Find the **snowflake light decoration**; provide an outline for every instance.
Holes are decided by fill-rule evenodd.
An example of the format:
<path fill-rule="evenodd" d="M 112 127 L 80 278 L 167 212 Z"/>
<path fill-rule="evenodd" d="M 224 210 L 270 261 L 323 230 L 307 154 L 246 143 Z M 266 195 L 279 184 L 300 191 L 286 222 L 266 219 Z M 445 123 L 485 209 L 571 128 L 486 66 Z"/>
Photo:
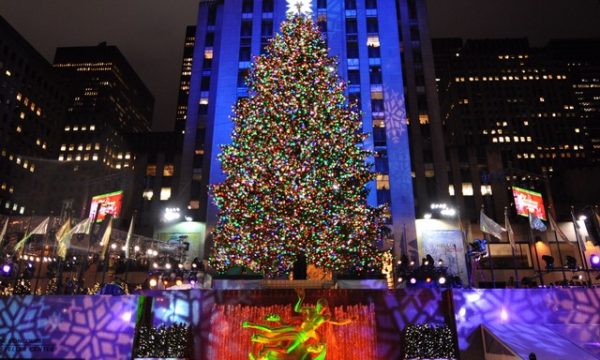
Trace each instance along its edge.
<path fill-rule="evenodd" d="M 312 12 L 312 0 L 287 0 L 287 14 L 295 16 L 298 15 L 310 15 Z"/>

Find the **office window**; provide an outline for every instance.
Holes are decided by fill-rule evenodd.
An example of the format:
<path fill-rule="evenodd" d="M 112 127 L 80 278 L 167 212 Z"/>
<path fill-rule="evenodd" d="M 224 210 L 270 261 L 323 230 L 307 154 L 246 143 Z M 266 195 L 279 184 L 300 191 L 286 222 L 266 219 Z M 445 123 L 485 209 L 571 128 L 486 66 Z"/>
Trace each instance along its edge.
<path fill-rule="evenodd" d="M 349 70 L 348 73 L 348 80 L 350 84 L 355 85 L 359 85 L 360 83 L 360 74 L 359 70 Z"/>
<path fill-rule="evenodd" d="M 153 196 L 153 190 L 151 189 L 145 189 L 143 192 L 142 196 L 144 199 L 149 201 L 152 200 Z"/>
<path fill-rule="evenodd" d="M 370 79 L 371 84 L 382 84 L 382 80 L 381 67 L 379 66 L 374 66 L 369 69 Z"/>
<path fill-rule="evenodd" d="M 347 45 L 347 57 L 350 58 L 358 58 L 359 56 L 359 51 L 357 42 L 348 42 Z"/>
<path fill-rule="evenodd" d="M 367 46 L 368 50 L 368 57 L 371 58 L 379 58 L 380 56 L 380 48 L 378 40 L 377 39 L 377 43 L 372 45 L 369 45 Z"/>
<path fill-rule="evenodd" d="M 322 9 L 328 8 L 327 7 L 327 0 L 317 0 L 317 8 Z"/>
<path fill-rule="evenodd" d="M 370 33 L 377 33 L 378 31 L 378 23 L 377 18 L 372 17 L 368 17 L 367 20 L 367 32 Z"/>
<path fill-rule="evenodd" d="M 205 41 L 205 47 L 213 46 L 214 44 L 214 34 L 213 32 L 209 32 L 206 34 Z"/>
<path fill-rule="evenodd" d="M 246 85 L 246 78 L 248 75 L 248 69 L 243 69 L 238 72 L 238 77 L 237 86 L 240 87 L 245 87 Z"/>
<path fill-rule="evenodd" d="M 201 91 L 208 91 L 210 87 L 210 77 L 206 76 L 205 76 L 201 78 L 201 88 L 200 86 Z"/>
<path fill-rule="evenodd" d="M 274 8 L 274 1 L 272 0 L 263 0 L 262 7 L 262 12 L 265 13 L 273 12 Z"/>
<path fill-rule="evenodd" d="M 241 34 L 240 32 L 241 37 L 251 37 L 252 33 L 252 21 L 242 21 L 241 30 Z"/>
<path fill-rule="evenodd" d="M 378 174 L 376 177 L 376 186 L 377 190 L 389 189 L 389 175 L 385 174 Z"/>
<path fill-rule="evenodd" d="M 261 26 L 261 36 L 264 37 L 272 37 L 273 35 L 273 24 L 272 20 L 263 20 Z"/>
<path fill-rule="evenodd" d="M 384 103 L 382 99 L 372 99 L 371 102 L 372 112 L 384 112 Z"/>
<path fill-rule="evenodd" d="M 346 18 L 346 33 L 349 34 L 357 34 L 357 23 L 356 19 L 352 18 L 348 18 L 347 20 Z"/>
<path fill-rule="evenodd" d="M 163 168 L 163 176 L 166 177 L 170 177 L 174 175 L 174 165 L 172 164 L 165 164 Z"/>
<path fill-rule="evenodd" d="M 171 197 L 171 188 L 169 187 L 164 187 L 162 188 L 161 189 L 160 196 L 160 200 L 163 201 L 169 200 Z"/>
<path fill-rule="evenodd" d="M 250 61 L 251 59 L 251 48 L 248 46 L 242 46 L 241 48 L 240 46 L 239 61 Z"/>
<path fill-rule="evenodd" d="M 149 164 L 151 165 L 147 165 L 146 170 L 146 176 L 156 176 L 156 165 L 154 164 Z"/>
<path fill-rule="evenodd" d="M 348 10 L 356 10 L 356 0 L 345 0 L 345 9 Z"/>
<path fill-rule="evenodd" d="M 242 4 L 242 13 L 252 13 L 253 11 L 253 0 L 244 0 Z"/>

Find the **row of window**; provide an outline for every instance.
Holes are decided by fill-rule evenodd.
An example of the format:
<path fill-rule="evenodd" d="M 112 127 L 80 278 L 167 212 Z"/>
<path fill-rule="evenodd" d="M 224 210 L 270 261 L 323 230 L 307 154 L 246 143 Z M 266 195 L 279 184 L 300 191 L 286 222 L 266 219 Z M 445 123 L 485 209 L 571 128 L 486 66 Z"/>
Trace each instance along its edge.
<path fill-rule="evenodd" d="M 31 172 L 35 172 L 35 168 L 36 168 L 35 164 L 26 159 L 22 159 L 21 157 L 11 154 L 10 155 L 6 149 L 2 149 L 1 154 L 3 157 L 7 157 L 10 161 L 12 161 L 16 164 L 21 166 L 25 169 L 30 171 Z"/>
<path fill-rule="evenodd" d="M 170 199 L 172 194 L 172 191 L 170 187 L 162 187 L 160 191 L 160 194 L 159 199 L 162 201 L 166 201 Z M 154 195 L 154 191 L 151 189 L 145 189 L 142 195 L 143 199 L 150 201 L 153 199 Z"/>
<path fill-rule="evenodd" d="M 500 76 L 493 76 L 482 76 L 480 80 L 480 76 L 468 77 L 455 77 L 455 82 L 465 82 L 467 81 L 471 82 L 486 81 L 502 81 L 525 80 L 549 80 L 556 79 L 561 80 L 565 80 L 568 78 L 564 75 L 555 75 L 557 76 L 549 75 L 526 75 L 518 76 L 520 75 Z"/>
<path fill-rule="evenodd" d="M 65 132 L 74 131 L 74 132 L 79 131 L 95 131 L 96 128 L 94 124 L 88 126 L 86 125 L 66 125 L 64 129 Z"/>
<path fill-rule="evenodd" d="M 17 209 L 19 214 L 24 214 L 25 212 L 25 207 L 23 206 L 19 206 L 16 202 L 11 204 L 11 202 L 7 200 L 4 205 L 4 208 L 10 211 L 11 209 L 13 212 L 17 212 Z"/>
<path fill-rule="evenodd" d="M 462 183 L 462 187 L 461 192 L 463 196 L 474 196 L 474 191 L 473 184 L 471 183 Z M 481 195 L 485 196 L 486 195 L 492 195 L 492 189 L 491 185 L 481 185 L 480 190 Z M 455 192 L 454 185 L 449 185 L 448 191 L 450 196 L 455 196 Z"/>
<path fill-rule="evenodd" d="M 86 144 L 79 144 L 76 148 L 74 144 L 69 144 L 67 147 L 67 144 L 62 144 L 60 148 L 61 151 L 69 151 L 73 151 L 76 149 L 80 151 L 87 150 L 92 150 L 92 145 L 94 148 L 94 150 L 100 150 L 100 143 L 96 143 L 93 145 L 90 143 Z M 130 156 L 129 152 L 127 153 L 127 160 Z M 122 153 L 121 155 L 121 159 L 123 157 Z"/>
<path fill-rule="evenodd" d="M 174 175 L 175 169 L 174 165 L 172 164 L 165 164 L 162 171 L 163 177 L 170 177 Z M 155 177 L 157 173 L 157 165 L 153 164 L 150 164 L 146 166 L 146 176 Z"/>
<path fill-rule="evenodd" d="M 23 96 L 21 93 L 17 93 L 16 97 L 17 101 L 21 102 L 22 104 L 32 112 L 36 112 L 34 113 L 38 116 L 42 116 L 42 110 L 40 106 L 36 106 L 36 104 L 28 98 Z M 21 118 L 19 119 L 25 119 L 25 113 L 21 112 L 19 117 Z"/>

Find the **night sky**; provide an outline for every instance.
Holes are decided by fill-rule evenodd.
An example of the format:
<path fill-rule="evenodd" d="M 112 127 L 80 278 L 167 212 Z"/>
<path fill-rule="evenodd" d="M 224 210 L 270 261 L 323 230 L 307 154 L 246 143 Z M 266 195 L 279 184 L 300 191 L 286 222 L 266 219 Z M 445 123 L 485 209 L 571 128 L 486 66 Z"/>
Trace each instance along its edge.
<path fill-rule="evenodd" d="M 168 130 L 172 128 L 174 119 L 185 27 L 195 23 L 198 0 L 0 0 L 0 14 L 51 62 L 56 46 L 71 46 L 95 45 L 102 41 L 118 46 L 149 88 L 156 98 L 154 124 L 155 130 Z M 500 1 L 452 0 L 428 0 L 430 16 L 431 37 L 495 38 L 512 37 L 529 37 L 532 44 L 542 45 L 551 38 L 600 37 L 600 0 L 504 0 Z"/>

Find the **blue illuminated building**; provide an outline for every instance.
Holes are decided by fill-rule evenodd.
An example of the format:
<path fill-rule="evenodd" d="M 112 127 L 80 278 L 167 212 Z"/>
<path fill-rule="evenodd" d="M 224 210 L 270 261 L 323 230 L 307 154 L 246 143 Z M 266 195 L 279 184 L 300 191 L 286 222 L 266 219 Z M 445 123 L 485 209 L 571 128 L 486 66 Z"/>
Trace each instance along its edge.
<path fill-rule="evenodd" d="M 359 101 L 363 114 L 364 131 L 369 134 L 364 146 L 375 152 L 375 169 L 378 179 L 372 183 L 369 201 L 372 205 L 389 204 L 391 212 L 389 221 L 397 244 L 414 254 L 416 250 L 415 213 L 425 212 L 430 202 L 443 201 L 448 195 L 448 182 L 430 42 L 427 29 L 425 2 L 417 0 L 315 0 L 312 4 L 314 18 L 325 35 L 331 55 L 339 57 L 339 73 L 348 83 L 348 98 Z M 244 80 L 251 65 L 252 57 L 260 54 L 286 17 L 286 0 L 225 0 L 200 3 L 196 33 L 184 138 L 180 187 L 190 203 L 184 204 L 197 219 L 206 221 L 208 233 L 216 223 L 217 209 L 207 197 L 207 186 L 225 180 L 217 157 L 221 145 L 229 143 L 233 124 L 230 119 L 233 105 L 239 97 L 247 96 Z"/>

